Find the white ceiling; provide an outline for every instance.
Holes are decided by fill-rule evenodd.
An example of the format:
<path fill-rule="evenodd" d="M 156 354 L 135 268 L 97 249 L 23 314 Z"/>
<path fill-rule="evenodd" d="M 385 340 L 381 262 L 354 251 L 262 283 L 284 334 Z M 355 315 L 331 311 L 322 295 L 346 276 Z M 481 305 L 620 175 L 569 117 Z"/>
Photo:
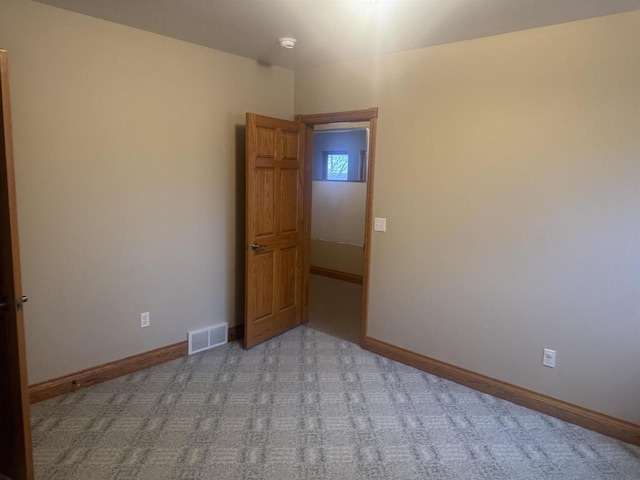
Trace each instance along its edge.
<path fill-rule="evenodd" d="M 488 36 L 525 29 L 640 9 L 640 0 L 37 0 L 43 3 L 254 59 L 261 62 L 294 69 L 339 62 L 393 52 Z M 294 50 L 285 50 L 276 42 L 280 36 L 294 36 L 298 41 Z"/>

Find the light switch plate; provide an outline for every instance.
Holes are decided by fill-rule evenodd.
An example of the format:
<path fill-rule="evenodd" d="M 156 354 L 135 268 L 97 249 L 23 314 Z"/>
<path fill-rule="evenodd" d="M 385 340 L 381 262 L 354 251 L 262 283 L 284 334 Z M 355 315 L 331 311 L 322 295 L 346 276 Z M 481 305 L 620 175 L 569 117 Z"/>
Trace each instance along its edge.
<path fill-rule="evenodd" d="M 374 226 L 374 231 L 386 232 L 386 218 L 375 217 Z"/>

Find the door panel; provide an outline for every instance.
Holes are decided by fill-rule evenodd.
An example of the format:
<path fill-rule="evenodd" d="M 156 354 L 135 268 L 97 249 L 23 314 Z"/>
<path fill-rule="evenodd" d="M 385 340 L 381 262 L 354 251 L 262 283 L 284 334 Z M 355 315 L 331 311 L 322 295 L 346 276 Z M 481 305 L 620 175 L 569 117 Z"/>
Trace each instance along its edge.
<path fill-rule="evenodd" d="M 266 159 L 272 159 L 275 157 L 276 137 L 276 131 L 270 128 L 265 128 L 257 127 L 257 157 L 262 157 Z"/>
<path fill-rule="evenodd" d="M 0 477 L 4 476 L 14 480 L 33 480 L 32 454 L 25 351 L 25 344 L 22 305 L 15 300 L 22 297 L 21 284 L 17 216 L 13 162 L 12 139 L 8 76 L 7 52 L 0 49 L 0 122 L 2 129 L 0 136 L 0 305 L 0 367 Z"/>
<path fill-rule="evenodd" d="M 249 348 L 301 323 L 302 315 L 303 242 L 304 238 L 302 217 L 303 195 L 303 131 L 302 124 L 248 113 L 247 117 L 246 158 L 247 179 L 246 192 L 246 231 L 245 346 Z"/>
<path fill-rule="evenodd" d="M 255 174 L 255 197 L 252 205 L 255 209 L 255 221 L 256 219 L 255 234 L 257 237 L 271 235 L 275 232 L 274 218 L 275 208 L 275 175 L 274 168 L 256 168 Z"/>
<path fill-rule="evenodd" d="M 255 316 L 255 320 L 258 321 L 268 317 L 274 313 L 274 300 L 271 292 L 273 291 L 274 269 L 273 252 L 257 255 L 254 261 L 254 282 L 257 287 L 255 290 L 256 295 L 254 296 L 255 302 L 254 308 Z"/>
<path fill-rule="evenodd" d="M 298 157 L 299 147 L 299 132 L 284 131 L 283 134 L 283 159 L 288 160 L 292 160 L 297 161 Z"/>
<path fill-rule="evenodd" d="M 297 198 L 298 190 L 300 184 L 298 168 L 292 169 L 282 168 L 280 174 L 281 198 Z M 296 232 L 299 224 L 299 220 L 298 215 L 299 211 L 297 201 L 290 203 L 285 203 L 281 205 L 280 228 L 280 233 L 287 233 Z"/>
<path fill-rule="evenodd" d="M 281 310 L 291 307 L 295 307 L 295 304 L 298 284 L 297 279 L 296 265 L 298 256 L 297 247 L 290 247 L 292 248 L 282 249 L 280 253 L 280 287 L 278 293 L 278 304 Z"/>

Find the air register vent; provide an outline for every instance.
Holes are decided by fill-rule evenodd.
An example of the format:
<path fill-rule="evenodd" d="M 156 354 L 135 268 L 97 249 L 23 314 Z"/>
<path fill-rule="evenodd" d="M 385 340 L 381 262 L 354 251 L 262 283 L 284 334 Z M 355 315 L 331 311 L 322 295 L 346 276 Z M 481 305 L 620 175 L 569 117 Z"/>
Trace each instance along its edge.
<path fill-rule="evenodd" d="M 227 323 L 221 323 L 195 331 L 188 332 L 188 353 L 193 354 L 227 343 L 228 325 Z"/>

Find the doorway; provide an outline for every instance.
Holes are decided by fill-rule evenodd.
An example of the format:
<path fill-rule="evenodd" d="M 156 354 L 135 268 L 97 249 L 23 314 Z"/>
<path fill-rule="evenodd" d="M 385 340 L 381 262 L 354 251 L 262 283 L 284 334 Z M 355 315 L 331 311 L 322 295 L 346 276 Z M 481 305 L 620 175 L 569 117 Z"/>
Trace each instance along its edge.
<path fill-rule="evenodd" d="M 365 209 L 366 197 L 369 122 L 352 122 L 348 123 L 314 125 L 312 176 L 312 199 L 310 253 L 310 316 L 308 327 L 356 344 L 360 343 L 361 312 Z"/>
<path fill-rule="evenodd" d="M 322 310 L 311 313 L 325 316 L 319 329 L 361 345 L 366 336 L 372 213 L 377 108 L 364 110 L 313 115 L 300 115 L 295 119 L 305 124 L 305 184 L 312 186 L 305 191 L 305 212 L 313 212 L 310 218 L 305 218 L 305 229 L 308 242 L 305 261 L 309 275 L 306 275 L 305 321 L 309 321 L 309 311 L 311 307 Z M 356 326 L 348 317 L 358 316 Z M 318 303 L 318 295 L 324 297 Z M 309 326 L 315 326 L 313 318 Z"/>

